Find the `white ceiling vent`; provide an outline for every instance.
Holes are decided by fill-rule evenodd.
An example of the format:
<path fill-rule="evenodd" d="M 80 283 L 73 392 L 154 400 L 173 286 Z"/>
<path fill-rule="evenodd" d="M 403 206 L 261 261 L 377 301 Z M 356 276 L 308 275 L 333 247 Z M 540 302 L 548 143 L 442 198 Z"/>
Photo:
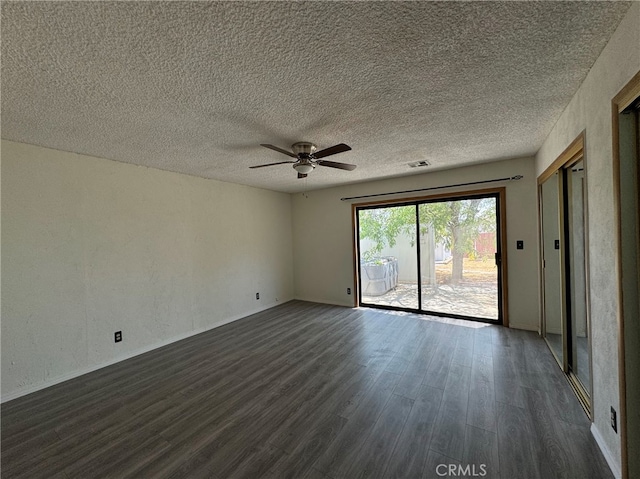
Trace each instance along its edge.
<path fill-rule="evenodd" d="M 408 162 L 408 166 L 412 168 L 423 167 L 429 166 L 430 164 L 425 160 L 421 161 L 420 161 L 409 163 Z"/>

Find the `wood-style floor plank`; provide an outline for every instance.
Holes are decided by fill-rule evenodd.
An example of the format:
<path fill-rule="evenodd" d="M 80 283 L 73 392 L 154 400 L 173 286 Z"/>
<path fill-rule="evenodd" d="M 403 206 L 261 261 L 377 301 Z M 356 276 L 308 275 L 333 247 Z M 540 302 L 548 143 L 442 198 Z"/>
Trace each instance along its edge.
<path fill-rule="evenodd" d="M 345 477 L 438 478 L 452 467 L 459 473 L 486 467 L 486 478 L 613 477 L 589 430 L 590 424 L 544 342 L 536 334 L 490 325 L 379 310 L 357 309 L 293 301 L 29 395 L 2 405 L 1 478 L 9 478 L 252 478 L 341 479 Z"/>
<path fill-rule="evenodd" d="M 516 477 L 524 479 L 545 477 L 549 477 L 540 470 L 539 458 L 541 449 L 545 447 L 536 435 L 532 418 L 527 410 L 508 404 L 501 404 L 498 413 L 498 439 L 499 461 L 501 474 L 508 478 Z"/>
<path fill-rule="evenodd" d="M 390 457 L 385 476 L 391 479 L 421 477 L 438 413 L 441 403 L 443 393 L 441 389 L 423 386 L 415 400 L 402 432 Z"/>
<path fill-rule="evenodd" d="M 471 368 L 455 364 L 451 366 L 442 399 L 431 444 L 430 449 L 451 458 L 462 460 L 465 440 L 469 390 Z"/>
<path fill-rule="evenodd" d="M 498 454 L 498 445 L 497 434 L 483 429 L 471 426 L 467 426 L 466 430 L 464 456 L 461 462 L 463 464 L 472 466 L 471 476 L 490 477 L 496 479 L 500 479 L 500 470 Z"/>
<path fill-rule="evenodd" d="M 374 386 L 368 390 L 356 412 L 350 417 L 348 422 L 337 438 L 330 445 L 314 465 L 316 469 L 332 477 L 344 477 L 347 470 L 362 448 L 384 408 L 391 397 L 398 380 L 398 375 L 384 371 Z"/>
<path fill-rule="evenodd" d="M 434 451 L 430 450 L 427 455 L 423 472 L 422 479 L 440 479 L 443 477 L 464 477 L 464 474 L 459 474 L 457 467 L 462 465 L 460 461 L 443 455 Z"/>
<path fill-rule="evenodd" d="M 270 471 L 273 476 L 285 479 L 295 479 L 301 477 L 305 474 L 324 452 L 326 449 L 341 432 L 348 420 L 340 416 L 333 415 L 326 418 L 315 428 L 307 432 L 307 434 L 304 439 L 299 441 L 289 454 L 283 455 Z"/>
<path fill-rule="evenodd" d="M 496 413 L 495 390 L 493 375 L 493 360 L 491 356 L 479 355 L 474 354 L 471 369 L 471 376 L 469 394 L 469 401 L 467 415 L 467 424 L 490 431 L 496 432 Z"/>
<path fill-rule="evenodd" d="M 364 479 L 371 478 L 383 478 L 389 458 L 387 451 L 393 450 L 402 431 L 414 401 L 402 396 L 392 395 L 368 437 L 360 449 L 356 457 L 352 460 L 349 468 L 345 477 Z"/>

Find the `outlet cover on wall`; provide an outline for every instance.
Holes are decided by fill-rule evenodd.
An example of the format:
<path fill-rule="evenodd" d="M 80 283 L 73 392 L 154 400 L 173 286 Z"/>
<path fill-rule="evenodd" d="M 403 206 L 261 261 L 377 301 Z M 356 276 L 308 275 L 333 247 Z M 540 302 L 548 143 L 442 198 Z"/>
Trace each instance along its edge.
<path fill-rule="evenodd" d="M 114 338 L 116 343 L 122 341 L 122 332 L 120 331 L 118 331 L 114 333 Z"/>
<path fill-rule="evenodd" d="M 260 294 L 258 293 L 256 293 L 256 300 L 259 300 L 260 298 Z"/>

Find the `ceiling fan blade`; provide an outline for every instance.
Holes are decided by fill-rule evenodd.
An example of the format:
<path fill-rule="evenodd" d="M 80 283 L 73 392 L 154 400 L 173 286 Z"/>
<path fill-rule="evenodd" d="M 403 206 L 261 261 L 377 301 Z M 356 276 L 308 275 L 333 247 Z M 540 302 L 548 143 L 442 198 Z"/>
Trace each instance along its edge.
<path fill-rule="evenodd" d="M 326 160 L 320 160 L 316 162 L 320 166 L 325 166 L 339 169 L 351 171 L 355 169 L 356 165 Z"/>
<path fill-rule="evenodd" d="M 347 151 L 351 150 L 351 147 L 343 143 L 336 145 L 319 151 L 314 153 L 313 156 L 314 158 L 319 159 L 328 156 Z"/>
<path fill-rule="evenodd" d="M 270 149 L 284 154 L 294 158 L 298 158 L 296 157 L 298 156 L 291 152 L 270 144 L 261 144 L 259 145 Z"/>
<path fill-rule="evenodd" d="M 298 173 L 298 179 L 306 178 L 308 175 L 306 174 Z"/>
<path fill-rule="evenodd" d="M 283 164 L 292 164 L 297 162 L 295 161 L 284 161 L 280 162 L 266 164 L 248 167 L 252 169 L 265 167 Z"/>

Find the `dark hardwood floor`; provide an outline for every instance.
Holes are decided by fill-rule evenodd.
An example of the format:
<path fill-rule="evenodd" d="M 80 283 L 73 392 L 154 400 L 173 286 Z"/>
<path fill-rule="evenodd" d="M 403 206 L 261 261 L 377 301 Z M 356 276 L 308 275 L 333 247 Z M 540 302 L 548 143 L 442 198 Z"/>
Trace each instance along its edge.
<path fill-rule="evenodd" d="M 2 405 L 1 478 L 189 477 L 234 478 L 440 478 L 458 465 L 466 469 L 467 476 L 494 478 L 613 478 L 589 430 L 589 422 L 542 339 L 533 333 L 487 325 L 378 310 L 353 309 L 294 301 Z"/>

